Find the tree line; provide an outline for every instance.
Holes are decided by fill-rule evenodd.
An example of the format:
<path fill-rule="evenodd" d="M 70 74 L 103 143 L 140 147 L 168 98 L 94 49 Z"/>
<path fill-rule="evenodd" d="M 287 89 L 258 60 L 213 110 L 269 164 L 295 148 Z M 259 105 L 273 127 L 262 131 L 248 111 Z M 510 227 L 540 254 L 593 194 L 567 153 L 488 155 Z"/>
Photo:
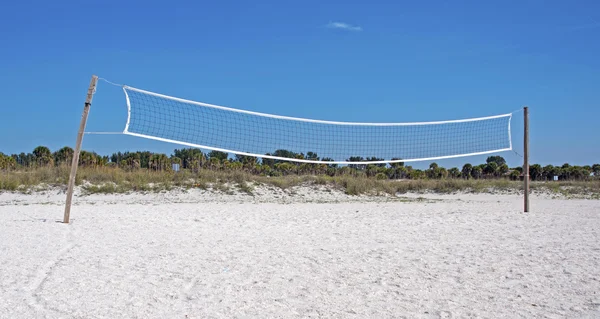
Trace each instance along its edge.
<path fill-rule="evenodd" d="M 126 152 L 118 152 L 108 156 L 103 156 L 93 152 L 81 151 L 79 159 L 79 167 L 106 167 L 131 171 L 132 170 L 172 171 L 173 164 L 179 164 L 181 169 L 197 172 L 201 169 L 243 171 L 253 174 L 271 176 L 278 176 L 294 174 L 329 175 L 363 175 L 378 179 L 485 179 L 502 178 L 517 180 L 522 179 L 522 167 L 509 168 L 504 158 L 500 156 L 491 156 L 487 158 L 486 163 L 475 165 L 468 163 L 463 165 L 462 168 L 454 167 L 447 169 L 432 162 L 427 170 L 416 169 L 401 162 L 385 164 L 353 164 L 345 166 L 329 164 L 305 163 L 237 155 L 230 157 L 227 153 L 216 151 L 206 153 L 194 148 L 175 149 L 171 155 L 146 151 Z M 44 146 L 38 146 L 30 153 L 6 155 L 0 152 L 0 170 L 22 170 L 71 164 L 74 152 L 71 147 L 64 147 L 54 152 Z M 531 164 L 529 174 L 532 181 L 550 181 L 557 175 L 560 180 L 581 180 L 600 179 L 600 164 L 577 166 L 566 163 L 561 166 Z M 297 153 L 286 150 L 278 150 L 265 154 L 287 158 L 317 160 L 332 162 L 331 158 L 320 158 L 315 152 Z M 378 158 L 354 156 L 347 159 L 354 162 L 383 160 Z"/>

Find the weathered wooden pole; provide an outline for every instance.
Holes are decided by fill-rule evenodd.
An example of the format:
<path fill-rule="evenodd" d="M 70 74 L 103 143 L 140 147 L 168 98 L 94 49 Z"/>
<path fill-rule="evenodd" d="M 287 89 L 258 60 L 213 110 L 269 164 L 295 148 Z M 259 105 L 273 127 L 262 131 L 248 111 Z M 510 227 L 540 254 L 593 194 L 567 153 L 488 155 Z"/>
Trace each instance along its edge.
<path fill-rule="evenodd" d="M 82 141 L 85 130 L 86 125 L 90 107 L 91 107 L 93 96 L 95 92 L 98 79 L 97 75 L 93 75 L 89 86 L 87 95 L 81 120 L 75 148 L 73 155 L 72 163 L 71 168 L 68 185 L 66 203 L 65 207 L 63 223 L 69 223 L 71 206 L 78 164 Z"/>
<path fill-rule="evenodd" d="M 530 205 L 529 200 L 529 117 L 528 108 L 526 105 L 524 108 L 524 161 L 523 165 L 524 187 L 524 212 L 529 212 Z"/>

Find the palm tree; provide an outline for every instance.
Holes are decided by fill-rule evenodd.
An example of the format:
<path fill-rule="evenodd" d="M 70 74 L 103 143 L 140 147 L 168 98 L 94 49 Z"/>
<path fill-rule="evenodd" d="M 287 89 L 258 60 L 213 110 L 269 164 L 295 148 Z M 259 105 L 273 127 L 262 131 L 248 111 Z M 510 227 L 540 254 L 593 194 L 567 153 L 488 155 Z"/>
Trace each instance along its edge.
<path fill-rule="evenodd" d="M 458 168 L 454 167 L 448 170 L 449 176 L 452 178 L 458 178 L 460 175 L 460 170 Z"/>
<path fill-rule="evenodd" d="M 517 170 L 512 170 L 509 175 L 509 178 L 512 180 L 518 180 L 520 178 L 520 174 L 522 174 Z"/>
<path fill-rule="evenodd" d="M 275 169 L 280 172 L 284 174 L 282 175 L 287 175 L 294 171 L 296 168 L 296 166 L 288 162 L 281 162 L 276 164 L 275 165 Z"/>
<path fill-rule="evenodd" d="M 557 175 L 556 172 L 557 172 L 557 168 L 552 165 L 547 165 L 543 167 L 542 178 L 542 179 L 547 181 L 549 180 L 553 180 L 553 176 Z"/>
<path fill-rule="evenodd" d="M 486 163 L 488 164 L 493 162 L 497 164 L 498 167 L 504 164 L 506 164 L 506 160 L 501 156 L 490 156 L 486 159 Z"/>
<path fill-rule="evenodd" d="M 403 179 L 407 177 L 408 175 L 410 165 L 409 167 L 401 166 L 397 166 L 399 167 L 394 168 L 394 178 L 397 179 Z"/>
<path fill-rule="evenodd" d="M 498 169 L 498 165 L 496 162 L 492 161 L 484 165 L 483 171 L 485 175 L 489 177 L 495 177 Z"/>
<path fill-rule="evenodd" d="M 593 164 L 592 166 L 592 170 L 594 174 L 594 177 L 599 178 L 600 176 L 600 164 Z"/>
<path fill-rule="evenodd" d="M 251 171 L 254 167 L 258 160 L 256 157 L 243 155 L 236 154 L 235 157 L 236 161 L 241 163 L 244 169 L 248 171 Z"/>
<path fill-rule="evenodd" d="M 150 160 L 149 165 L 152 170 L 159 171 L 164 171 L 169 169 L 170 167 L 170 159 L 164 154 L 153 154 L 150 158 Z"/>
<path fill-rule="evenodd" d="M 15 168 L 16 168 L 16 163 L 17 165 L 15 158 L 11 156 L 7 156 L 0 152 L 0 170 L 11 170 Z"/>
<path fill-rule="evenodd" d="M 378 172 L 378 166 L 373 164 L 368 164 L 366 170 L 367 177 L 371 177 L 375 176 Z"/>
<path fill-rule="evenodd" d="M 204 164 L 204 154 L 200 152 L 201 153 L 196 153 L 192 155 L 191 161 L 188 165 L 188 167 L 192 169 L 193 171 L 197 173 Z"/>
<path fill-rule="evenodd" d="M 320 160 L 322 161 L 327 162 L 331 162 L 335 161 L 333 159 L 328 157 L 325 157 Z M 330 168 L 337 168 L 338 166 L 338 164 L 327 164 L 327 167 Z"/>
<path fill-rule="evenodd" d="M 478 179 L 481 178 L 482 174 L 483 174 L 483 170 L 482 170 L 481 166 L 476 166 L 472 168 L 471 175 L 474 179 Z"/>
<path fill-rule="evenodd" d="M 35 158 L 35 162 L 38 166 L 42 167 L 52 165 L 53 163 L 53 157 L 51 152 L 48 147 L 42 146 L 38 146 L 33 150 L 33 154 Z"/>
<path fill-rule="evenodd" d="M 505 163 L 498 167 L 497 172 L 499 176 L 503 176 L 509 173 L 509 168 L 507 164 Z"/>
<path fill-rule="evenodd" d="M 404 162 L 392 162 L 394 163 L 390 163 L 390 166 L 394 168 L 402 167 L 404 166 Z M 403 159 L 401 158 L 392 158 L 391 160 L 394 161 Z"/>
<path fill-rule="evenodd" d="M 295 157 L 299 154 L 286 150 L 282 149 L 278 149 L 273 153 L 273 157 L 274 156 L 285 158 L 297 158 Z M 285 162 L 285 161 L 280 160 L 276 160 L 275 159 L 274 164 Z"/>
<path fill-rule="evenodd" d="M 208 155 L 209 158 L 216 158 L 220 161 L 218 162 L 223 162 L 228 159 L 228 154 L 224 152 L 216 151 L 211 151 Z"/>
<path fill-rule="evenodd" d="M 203 154 L 200 149 L 194 148 L 189 148 L 185 149 L 185 148 L 180 150 L 175 148 L 174 152 L 174 156 L 180 158 L 181 158 L 182 162 L 181 161 L 182 168 L 188 169 L 192 168 L 192 163 L 194 159 L 198 159 L 199 156 L 203 156 Z"/>
<path fill-rule="evenodd" d="M 462 172 L 462 176 L 463 178 L 468 179 L 470 178 L 472 173 L 473 167 L 470 163 L 467 163 L 463 165 Z"/>
<path fill-rule="evenodd" d="M 94 167 L 96 166 L 98 162 L 98 158 L 97 154 L 89 152 L 83 150 L 80 152 L 79 161 L 79 165 L 86 167 Z"/>
<path fill-rule="evenodd" d="M 447 178 L 449 173 L 448 172 L 445 168 L 442 167 L 438 169 L 438 178 L 445 179 Z"/>
<path fill-rule="evenodd" d="M 538 164 L 534 164 L 530 166 L 529 172 L 530 176 L 533 181 L 537 181 L 541 179 L 543 172 L 542 166 Z"/>
<path fill-rule="evenodd" d="M 318 155 L 317 154 L 317 153 L 310 151 L 306 153 L 306 159 L 309 160 L 318 161 L 319 159 Z"/>
<path fill-rule="evenodd" d="M 65 146 L 54 153 L 54 160 L 56 165 L 66 164 L 69 165 L 71 164 L 74 153 L 74 151 L 71 147 L 67 146 Z"/>
<path fill-rule="evenodd" d="M 368 161 L 372 161 L 373 162 L 378 161 L 382 161 L 385 159 L 381 158 L 373 157 L 368 157 L 364 160 Z M 378 167 L 385 167 L 386 165 L 386 163 L 380 163 L 376 164 L 371 164 L 369 165 L 374 165 Z"/>
<path fill-rule="evenodd" d="M 363 157 L 359 156 L 351 156 L 345 161 L 352 162 L 360 162 L 364 161 Z M 366 165 L 362 164 L 349 164 L 348 167 L 354 169 L 360 170 L 364 170 L 366 167 Z"/>
<path fill-rule="evenodd" d="M 275 164 L 276 163 L 274 159 L 268 158 L 262 158 L 261 161 L 263 166 L 269 166 L 267 167 L 273 168 Z M 264 155 L 271 156 L 271 154 L 269 153 L 267 153 Z"/>
<path fill-rule="evenodd" d="M 429 169 L 426 172 L 427 177 L 432 179 L 436 179 L 441 177 L 441 171 L 437 163 L 434 162 L 429 165 Z"/>
<path fill-rule="evenodd" d="M 212 169 L 219 169 L 221 164 L 221 163 L 218 157 L 209 157 L 209 167 Z"/>

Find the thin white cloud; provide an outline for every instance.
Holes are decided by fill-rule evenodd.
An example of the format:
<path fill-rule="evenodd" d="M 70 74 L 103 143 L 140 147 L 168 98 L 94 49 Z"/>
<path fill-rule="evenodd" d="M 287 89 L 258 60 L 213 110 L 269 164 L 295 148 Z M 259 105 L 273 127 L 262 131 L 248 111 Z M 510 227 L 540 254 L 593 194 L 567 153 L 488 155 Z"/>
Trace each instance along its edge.
<path fill-rule="evenodd" d="M 328 28 L 339 29 L 349 31 L 361 31 L 363 30 L 362 27 L 358 26 L 351 25 L 347 23 L 341 22 L 330 22 L 327 26 Z"/>

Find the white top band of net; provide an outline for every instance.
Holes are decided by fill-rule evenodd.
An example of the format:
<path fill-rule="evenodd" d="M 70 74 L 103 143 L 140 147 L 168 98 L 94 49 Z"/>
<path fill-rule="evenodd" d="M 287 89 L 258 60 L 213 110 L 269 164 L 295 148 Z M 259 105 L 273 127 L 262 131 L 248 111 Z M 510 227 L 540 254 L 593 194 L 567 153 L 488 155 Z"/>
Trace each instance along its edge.
<path fill-rule="evenodd" d="M 341 164 L 375 164 L 432 160 L 495 153 L 512 149 L 510 126 L 512 113 L 479 118 L 430 122 L 394 123 L 356 123 L 315 120 L 260 113 L 187 100 L 124 86 L 128 110 L 128 119 L 124 130 L 125 134 L 198 148 L 261 158 L 308 163 Z"/>

